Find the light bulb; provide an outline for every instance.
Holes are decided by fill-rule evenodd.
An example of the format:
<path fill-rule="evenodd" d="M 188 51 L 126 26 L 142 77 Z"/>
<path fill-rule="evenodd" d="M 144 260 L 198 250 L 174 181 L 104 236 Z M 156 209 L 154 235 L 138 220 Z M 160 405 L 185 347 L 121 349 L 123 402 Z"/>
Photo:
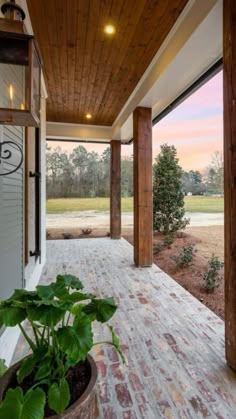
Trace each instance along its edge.
<path fill-rule="evenodd" d="M 10 99 L 12 102 L 13 98 L 13 87 L 11 83 L 9 87 L 9 93 Z"/>
<path fill-rule="evenodd" d="M 106 25 L 104 28 L 105 33 L 109 35 L 111 35 L 115 33 L 115 27 L 113 25 L 109 24 L 110 25 Z"/>

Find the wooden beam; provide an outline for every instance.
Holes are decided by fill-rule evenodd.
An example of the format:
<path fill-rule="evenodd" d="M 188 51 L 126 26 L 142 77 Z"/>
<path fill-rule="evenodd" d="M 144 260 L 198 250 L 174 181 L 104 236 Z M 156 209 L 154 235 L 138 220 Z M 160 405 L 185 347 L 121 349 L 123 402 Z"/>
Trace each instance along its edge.
<path fill-rule="evenodd" d="M 152 190 L 152 120 L 151 109 L 142 107 L 139 107 L 135 109 L 133 116 L 134 158 L 134 261 L 137 266 L 143 266 L 143 267 L 152 265 L 153 257 L 152 243 L 153 235 L 153 229 Z"/>
<path fill-rule="evenodd" d="M 236 4 L 235 0 L 224 0 L 223 13 L 224 36 L 223 43 L 223 62 L 224 84 L 224 168 L 225 190 L 225 319 L 226 351 L 226 358 L 229 365 L 236 371 Z"/>
<path fill-rule="evenodd" d="M 110 183 L 110 237 L 113 239 L 121 239 L 121 141 L 112 140 L 111 143 L 111 160 Z"/>

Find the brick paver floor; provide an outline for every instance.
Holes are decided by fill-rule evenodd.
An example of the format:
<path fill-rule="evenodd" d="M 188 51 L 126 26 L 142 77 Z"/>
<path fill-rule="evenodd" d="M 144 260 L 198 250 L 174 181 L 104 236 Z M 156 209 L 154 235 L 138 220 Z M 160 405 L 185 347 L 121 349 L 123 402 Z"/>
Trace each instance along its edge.
<path fill-rule="evenodd" d="M 112 347 L 99 346 L 93 351 L 99 370 L 99 376 L 97 388 L 99 410 L 101 419 L 123 419 L 192 418 L 205 418 L 232 419 L 236 418 L 236 376 L 226 365 L 224 355 L 224 322 L 198 301 L 155 265 L 150 268 L 136 268 L 133 263 L 133 247 L 123 239 L 119 240 L 108 239 L 93 239 L 49 241 L 47 245 L 47 263 L 40 283 L 50 283 L 58 273 L 72 273 L 78 275 L 84 283 L 85 289 L 103 296 L 113 296 L 120 307 L 113 320 L 113 324 L 120 336 L 125 353 L 129 361 L 128 367 L 122 365 Z M 105 327 L 99 325 L 94 332 L 100 341 L 102 333 L 107 334 Z M 18 352 L 22 352 L 22 343 L 19 341 Z"/>

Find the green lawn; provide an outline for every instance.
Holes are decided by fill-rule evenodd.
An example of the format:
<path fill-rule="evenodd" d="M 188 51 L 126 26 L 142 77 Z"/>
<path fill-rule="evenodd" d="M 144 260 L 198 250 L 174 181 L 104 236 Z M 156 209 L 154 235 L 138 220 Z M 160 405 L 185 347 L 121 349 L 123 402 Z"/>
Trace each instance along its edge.
<path fill-rule="evenodd" d="M 199 196 L 187 196 L 189 197 L 185 197 L 185 210 L 189 212 L 193 212 L 212 213 L 217 213 L 224 212 L 224 198 L 222 197 Z"/>
<path fill-rule="evenodd" d="M 51 199 L 47 200 L 47 213 L 51 214 L 54 213 L 62 213 L 66 211 L 80 211 L 91 210 L 104 211 L 109 210 L 109 198 L 61 198 L 59 199 Z M 216 197 L 194 196 L 190 196 L 185 198 L 185 207 L 186 211 L 191 212 L 197 212 L 216 213 L 224 211 L 224 206 L 223 197 Z M 122 211 L 127 212 L 132 212 L 133 208 L 133 198 L 122 198 Z"/>
<path fill-rule="evenodd" d="M 109 210 L 110 203 L 109 198 L 62 198 L 58 199 L 51 199 L 47 200 L 46 206 L 47 210 L 47 213 L 61 213 L 67 211 L 80 211 L 91 210 L 104 211 Z M 133 212 L 133 198 L 122 198 L 122 211 L 129 212 Z"/>

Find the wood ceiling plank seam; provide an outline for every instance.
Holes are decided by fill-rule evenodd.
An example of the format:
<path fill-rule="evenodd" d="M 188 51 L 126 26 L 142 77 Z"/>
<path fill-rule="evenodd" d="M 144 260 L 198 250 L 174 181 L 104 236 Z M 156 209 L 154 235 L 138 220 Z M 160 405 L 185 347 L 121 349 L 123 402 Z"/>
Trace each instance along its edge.
<path fill-rule="evenodd" d="M 52 65 L 51 60 L 51 56 L 48 52 L 48 44 L 45 44 L 44 39 L 45 33 L 47 39 L 49 39 L 48 30 L 47 20 L 45 17 L 45 5 L 40 4 L 40 2 L 31 0 L 31 1 L 27 0 L 27 4 L 29 12 L 34 33 L 40 47 L 41 54 L 44 58 L 43 62 L 50 65 L 44 66 L 43 70 L 45 77 L 46 83 L 48 87 L 48 92 L 53 92 L 50 96 L 54 98 L 54 103 L 55 101 L 56 84 L 54 78 Z M 39 26 L 43 28 L 42 32 L 38 31 Z M 48 73 L 52 73 L 52 78 L 48 77 Z M 49 97 L 47 102 L 50 107 L 50 97 Z M 47 59 L 45 59 L 46 54 Z"/>
<path fill-rule="evenodd" d="M 117 81 L 114 87 L 112 97 L 108 99 L 108 107 L 110 104 L 109 99 L 113 102 L 115 109 L 122 108 L 122 103 L 123 99 L 126 102 L 129 96 L 128 90 L 126 94 L 122 93 L 123 97 L 121 101 L 121 95 L 120 82 L 123 76 L 123 69 L 127 68 L 126 69 L 129 79 L 129 90 L 133 91 L 139 80 L 141 74 L 143 74 L 146 68 L 143 59 L 143 54 L 145 50 L 148 46 L 150 41 L 150 34 L 152 33 L 147 30 L 145 32 L 142 27 L 148 28 L 153 27 L 153 22 L 151 22 L 154 15 L 156 21 L 156 15 L 155 10 L 158 9 L 158 13 L 160 13 L 159 8 L 157 3 L 151 2 L 153 3 L 148 3 L 147 7 L 144 10 L 144 14 L 141 15 L 138 23 L 137 23 L 135 32 L 124 57 L 119 72 L 117 76 Z M 149 65 L 151 61 L 151 57 L 147 57 Z M 153 58 L 157 50 L 154 50 L 152 58 Z M 164 3 L 158 2 L 163 6 Z"/>
<path fill-rule="evenodd" d="M 97 82 L 99 78 L 99 65 L 98 61 L 102 51 L 103 43 L 98 41 L 97 44 L 93 58 L 95 64 L 93 64 L 94 68 L 92 75 L 90 75 L 89 81 L 89 85 L 86 96 L 85 108 L 89 110 L 93 114 L 91 115 L 96 115 L 95 110 L 95 99 L 94 92 Z M 93 121 L 94 123 L 94 118 Z"/>
<path fill-rule="evenodd" d="M 97 75 L 98 68 L 99 64 L 99 58 L 101 53 L 102 45 L 100 33 L 101 29 L 101 15 L 102 17 L 101 8 L 101 2 L 98 2 L 95 0 L 94 3 L 97 7 L 92 9 L 95 14 L 97 10 L 97 18 L 95 35 L 90 60 L 91 64 L 90 63 L 90 68 L 88 80 L 88 84 L 86 94 L 84 107 L 86 112 L 90 112 L 94 116 L 94 105 L 91 99 L 93 92 Z M 93 124 L 94 122 L 94 117 L 93 118 Z M 92 70 L 93 67 L 93 72 Z"/>
<path fill-rule="evenodd" d="M 146 42 L 147 46 L 144 51 L 143 58 L 142 62 L 146 63 L 151 62 L 154 56 L 152 51 L 150 54 L 150 50 L 155 52 L 155 43 L 152 35 L 152 39 L 148 39 L 142 38 L 142 42 Z M 136 74 L 136 70 L 134 66 L 134 68 L 129 68 L 129 74 L 131 75 L 130 84 L 132 90 L 135 88 L 140 78 L 140 76 Z M 131 62 L 135 63 L 135 60 L 137 60 L 137 64 L 140 60 L 140 53 L 142 53 L 141 49 L 137 50 L 136 51 L 132 44 L 131 53 L 127 54 L 131 58 Z M 113 93 L 117 92 L 117 101 L 115 105 L 118 109 L 119 105 L 122 110 L 123 105 L 122 102 L 125 96 L 122 99 L 120 93 L 120 88 L 118 85 L 114 87 Z M 159 44 L 162 44 L 165 38 L 165 36 L 161 38 L 159 36 Z M 140 73 L 144 73 L 146 69 L 146 65 L 145 64 Z M 171 28 L 174 23 L 178 16 L 176 16 L 172 22 L 171 20 Z M 148 20 L 145 25 L 147 27 L 152 26 Z M 154 15 L 152 9 L 149 13 L 150 17 Z M 161 15 L 159 21 L 161 21 L 162 16 Z M 127 95 L 126 100 L 128 99 L 129 95 Z M 108 99 L 108 101 L 108 107 L 110 104 Z M 113 102 L 113 98 L 108 98 L 111 99 Z M 122 77 L 122 74 L 119 76 Z M 159 26 L 157 23 L 157 27 Z M 127 58 L 126 56 L 125 62 Z M 169 24 L 166 25 L 169 26 Z M 151 44 L 151 49 L 150 47 Z"/>
<path fill-rule="evenodd" d="M 99 94 L 101 94 L 101 90 L 99 85 L 99 80 L 102 80 L 103 74 L 101 78 L 102 68 L 101 70 L 100 65 L 97 52 L 97 48 L 99 51 L 99 57 L 103 56 L 102 55 L 102 46 L 107 43 L 107 36 L 104 32 L 104 25 L 111 21 L 117 29 L 118 26 L 119 18 L 122 12 L 123 7 L 125 2 L 119 2 L 113 3 L 113 7 L 110 12 L 111 18 L 110 15 L 106 23 L 102 13 L 100 14 L 100 18 L 98 23 L 97 34 L 97 45 L 99 45 L 99 48 L 96 47 L 94 48 L 95 52 L 96 72 L 94 72 L 94 77 L 92 80 L 94 87 L 92 91 L 88 93 L 89 105 L 89 109 L 92 109 L 92 112 L 96 115 L 95 107 L 97 102 L 96 101 Z M 114 57 L 114 41 L 117 45 L 116 38 L 116 34 L 114 39 L 109 40 L 112 44 L 112 52 Z M 104 104 L 100 99 L 99 108 L 103 108 Z"/>
<path fill-rule="evenodd" d="M 78 109 L 76 113 L 77 115 L 77 120 L 82 122 L 82 112 L 81 107 L 82 103 L 82 99 L 83 77 L 83 71 L 85 59 L 86 49 L 86 40 L 88 28 L 88 19 L 85 20 L 85 16 L 87 17 L 89 13 L 89 2 L 85 1 L 86 2 L 81 2 L 83 5 L 83 10 L 85 9 L 86 11 L 84 14 L 84 27 L 85 29 L 83 34 L 82 32 L 83 50 L 83 63 L 81 67 L 80 74 L 80 82 L 79 89 L 80 93 L 79 96 Z"/>
<path fill-rule="evenodd" d="M 160 46 L 164 41 L 166 37 L 166 33 L 163 27 L 161 31 L 161 38 L 159 33 L 158 40 L 158 46 L 156 39 L 154 39 L 155 32 L 152 36 L 148 35 L 148 31 L 144 31 L 140 36 L 140 40 L 138 36 L 137 37 L 138 43 L 143 43 L 143 48 L 136 48 L 132 45 L 128 55 L 132 58 L 132 63 L 133 61 L 136 66 L 141 60 L 142 62 L 146 61 L 142 58 L 147 54 L 148 55 L 147 60 L 148 58 L 149 65 L 156 53 Z M 155 14 L 153 9 L 149 3 L 149 7 L 147 10 L 147 14 L 145 17 L 145 27 L 153 27 L 153 17 Z M 159 10 L 159 16 L 155 18 L 156 26 L 162 27 L 161 26 L 163 23 L 163 15 Z M 176 20 L 172 20 L 171 15 L 166 14 L 169 20 L 172 27 Z M 163 10 L 164 15 L 166 10 Z M 163 4 L 162 1 L 158 3 Z M 158 27 L 158 34 L 160 31 Z M 184 0 L 186 2 L 188 1 Z M 166 19 L 165 22 L 166 24 Z"/>
<path fill-rule="evenodd" d="M 120 66 L 123 58 L 126 54 L 127 49 L 130 42 L 133 37 L 133 34 L 135 30 L 135 27 L 141 16 L 146 5 L 146 0 L 142 0 L 144 1 L 139 1 L 134 10 L 133 3 L 126 4 L 125 2 L 118 24 L 118 28 L 117 41 L 118 45 L 122 45 L 122 48 L 120 48 L 118 54 L 116 54 L 114 64 L 114 70 L 112 79 L 110 81 L 111 86 L 116 79 L 119 72 Z M 112 97 L 112 101 L 114 100 L 113 89 L 108 85 L 107 96 L 102 99 L 105 103 L 105 106 L 102 112 L 98 113 L 98 117 L 102 119 L 107 118 L 105 123 L 109 125 L 111 124 L 111 117 L 108 117 L 109 110 L 113 114 L 115 112 L 108 108 L 107 103 L 109 97 Z M 129 24 L 131 19 L 133 20 L 133 25 Z M 120 90 L 123 91 L 122 87 L 120 85 Z M 113 106 L 114 102 L 112 102 Z"/>
<path fill-rule="evenodd" d="M 41 22 L 43 22 L 43 30 L 44 36 L 47 41 L 46 45 L 46 42 L 43 43 L 43 49 L 49 52 L 49 60 L 48 61 L 50 64 L 50 70 L 49 70 L 51 75 L 50 80 L 52 80 L 53 86 L 53 91 L 49 90 L 50 94 L 49 97 L 49 101 L 48 105 L 50 109 L 50 103 L 55 103 L 59 100 L 58 95 L 57 88 L 57 84 L 54 71 L 54 67 L 52 58 L 53 54 L 51 52 L 50 54 L 51 49 L 49 40 L 51 35 L 49 33 L 49 27 L 47 24 L 47 11 L 46 2 L 43 3 L 45 3 L 42 8 L 40 6 L 40 11 L 42 14 Z M 57 111 L 56 107 L 54 111 Z M 49 48 L 45 47 L 47 45 Z"/>
<path fill-rule="evenodd" d="M 53 70 L 52 57 L 50 53 L 50 48 L 49 46 L 45 46 L 42 50 L 42 55 L 43 53 L 44 58 L 48 65 L 45 69 L 45 74 L 46 82 L 48 87 L 48 91 L 47 108 L 50 109 L 53 103 L 57 103 L 57 98 L 56 83 L 54 79 L 54 74 Z M 51 78 L 50 76 L 51 73 Z"/>
<path fill-rule="evenodd" d="M 89 6 L 88 23 L 86 37 L 85 51 L 85 55 L 82 76 L 81 94 L 80 107 L 81 111 L 83 114 L 81 115 L 84 123 L 88 123 L 91 124 L 91 121 L 85 119 L 85 113 L 89 112 L 89 109 L 86 109 L 86 101 L 89 82 L 89 78 L 92 66 L 92 59 L 93 49 L 95 41 L 96 35 L 96 31 L 93 29 L 97 26 L 98 14 L 98 2 L 93 2 L 92 0 L 89 2 Z"/>
<path fill-rule="evenodd" d="M 77 70 L 82 66 L 81 62 L 83 62 L 83 58 L 81 52 L 78 48 L 76 48 L 75 53 L 75 71 L 74 90 L 74 95 L 73 112 L 75 120 L 78 120 L 79 106 L 80 93 L 81 79 L 81 73 Z"/>
<path fill-rule="evenodd" d="M 68 110 L 68 75 L 67 68 L 68 70 L 67 59 L 68 61 L 67 52 L 67 45 L 66 41 L 67 27 L 66 23 L 67 17 L 66 18 L 67 0 L 54 0 L 55 13 L 56 19 L 56 26 L 57 30 L 56 33 L 57 43 L 58 65 L 59 63 L 58 70 L 58 74 L 60 78 L 61 98 L 61 102 L 60 113 L 67 114 Z"/>
<path fill-rule="evenodd" d="M 95 100 L 95 108 L 94 112 L 99 115 L 105 104 L 106 97 L 107 93 L 107 87 L 112 76 L 112 63 L 114 58 L 116 54 L 116 50 L 113 44 L 117 42 L 115 34 L 114 38 L 110 38 L 103 33 L 104 42 L 101 57 L 101 62 L 99 68 L 98 77 L 99 75 L 98 82 L 99 90 L 97 96 Z M 106 25 L 104 24 L 110 21 L 110 20 L 116 22 L 116 26 L 117 26 L 123 5 L 124 2 L 113 2 L 111 8 L 107 22 L 106 22 L 105 18 L 102 27 Z M 102 126 L 104 124 L 102 120 Z M 99 109 L 99 111 L 96 110 Z"/>
<path fill-rule="evenodd" d="M 78 11 L 78 4 L 77 0 L 71 0 L 70 3 L 71 7 L 68 7 L 70 5 L 67 3 L 67 29 L 68 51 L 68 70 L 69 90 L 68 95 L 69 93 L 69 103 L 68 103 L 72 120 L 74 120 L 74 113 L 75 91 L 75 78 L 76 56 L 76 45 L 77 33 Z"/>
<path fill-rule="evenodd" d="M 119 57 L 116 67 L 115 73 L 112 81 L 113 85 L 116 83 L 117 77 L 120 71 L 120 67 L 122 62 L 122 57 L 126 56 L 127 47 L 128 49 L 129 44 L 133 38 L 134 31 L 137 23 L 142 15 L 143 11 L 146 6 L 146 1 L 138 3 L 134 14 L 134 9 L 132 6 L 131 12 L 124 18 L 122 19 L 127 20 L 127 27 L 124 31 L 126 43 L 126 48 L 121 49 L 122 53 Z M 112 123 L 114 116 L 116 112 L 114 108 L 114 104 L 117 98 L 117 94 L 113 92 L 113 88 L 109 88 L 109 94 L 106 101 L 106 106 L 104 110 L 102 115 L 99 116 L 103 119 L 105 117 L 107 118 L 107 122 Z M 122 80 L 124 77 L 122 73 L 122 78 L 119 78 L 119 91 L 122 92 L 124 91 L 122 87 Z M 122 45 L 124 45 L 124 40 L 122 40 Z M 129 36 L 126 36 L 128 32 Z M 123 74 L 123 68 L 122 71 Z"/>
<path fill-rule="evenodd" d="M 77 15 L 77 28 L 76 37 L 75 58 L 75 70 L 74 91 L 74 97 L 73 112 L 75 120 L 76 121 L 78 121 L 79 109 L 80 91 L 81 85 L 82 71 L 79 70 L 82 68 L 83 62 L 83 51 L 81 47 L 84 34 L 83 26 L 80 21 L 80 16 L 82 13 L 78 6 Z M 84 20 L 81 21 L 85 24 Z"/>
<path fill-rule="evenodd" d="M 54 88 L 53 92 L 49 91 L 49 99 L 47 105 L 47 116 L 49 113 L 53 117 L 57 116 L 58 107 L 58 103 L 60 103 L 60 92 L 58 88 L 57 72 L 56 68 L 54 51 L 56 46 L 54 39 L 54 33 L 56 29 L 56 25 L 55 16 L 54 6 L 52 2 L 47 2 L 44 0 L 43 11 L 43 19 L 46 24 L 47 28 L 47 32 L 45 32 L 46 36 L 44 34 L 44 46 L 49 45 L 49 50 L 51 66 L 51 72 L 46 74 L 49 74 L 49 78 L 54 81 Z M 52 21 L 49 26 L 48 21 Z M 50 112 L 50 108 L 52 109 Z"/>
<path fill-rule="evenodd" d="M 172 28 L 179 16 L 181 12 L 186 5 L 188 0 L 179 0 L 177 4 L 177 0 L 175 1 L 176 8 L 172 10 L 168 13 L 168 8 L 166 7 L 160 8 L 159 12 L 159 16 L 155 20 L 157 24 L 151 39 L 143 39 L 147 44 L 147 46 L 143 52 L 142 58 L 141 55 L 142 51 L 137 52 L 137 60 L 141 61 L 141 57 L 143 62 L 142 71 L 140 68 L 140 73 L 142 73 L 141 78 L 146 70 L 147 66 L 145 63 L 148 63 L 148 67 L 155 56 L 155 49 L 156 53 L 160 47 L 163 43 L 168 33 L 165 28 Z M 148 25 L 153 26 L 153 10 L 149 10 L 149 17 L 147 17 L 147 20 L 150 19 L 150 23 L 145 24 Z M 140 76 L 139 76 L 137 81 L 135 85 L 133 85 L 133 90 L 137 86 Z M 163 6 L 165 4 L 160 1 L 159 4 Z M 165 27 L 163 24 L 165 20 Z M 159 28 L 162 28 L 163 25 L 163 29 L 160 30 Z"/>
<path fill-rule="evenodd" d="M 81 96 L 82 80 L 83 68 L 85 56 L 86 48 L 86 41 L 87 25 L 85 17 L 87 17 L 88 13 L 88 3 L 83 3 L 79 15 L 80 21 L 77 32 L 77 44 L 82 46 L 78 54 L 78 47 L 76 50 L 76 62 L 75 91 L 74 108 L 76 108 L 76 120 L 80 120 L 82 123 L 82 113 L 80 109 Z"/>
<path fill-rule="evenodd" d="M 101 63 L 106 40 L 104 36 L 101 36 L 101 34 L 103 30 L 104 20 L 107 22 L 108 17 L 110 13 L 107 14 L 107 10 L 106 5 L 102 4 L 102 2 L 101 1 L 100 15 L 101 17 L 99 21 L 100 26 L 99 28 L 98 39 L 100 34 L 99 47 L 95 54 L 95 58 L 97 62 L 96 68 L 96 72 L 94 74 L 94 81 L 93 98 L 92 103 L 93 101 L 93 105 L 91 109 L 93 113 L 96 117 L 97 119 L 96 110 L 96 101 L 98 96 L 100 92 L 101 86 L 100 86 L 102 78 L 101 74 L 102 70 Z M 98 106 L 102 106 L 101 101 Z M 107 15 L 107 17 L 103 17 L 106 16 Z"/>
<path fill-rule="evenodd" d="M 95 79 L 93 80 L 94 88 L 92 92 L 87 95 L 90 102 L 89 108 L 92 109 L 93 113 L 96 114 L 95 108 L 97 103 L 99 108 L 102 108 L 104 105 L 100 98 L 101 94 L 101 83 L 104 82 L 104 72 L 102 66 L 103 64 L 104 70 L 106 65 L 110 66 L 109 62 L 109 58 L 113 52 L 113 47 L 115 39 L 107 39 L 107 35 L 103 33 L 105 24 L 111 21 L 117 28 L 118 19 L 122 9 L 122 1 L 119 2 L 113 2 L 110 12 L 107 14 L 107 18 L 104 18 L 104 14 L 102 12 L 99 22 L 97 35 L 98 39 L 100 58 L 97 62 L 96 71 L 96 75 L 94 72 Z M 108 59 L 104 60 L 104 47 L 105 49 L 108 42 L 110 43 L 109 51 L 108 49 L 107 54 Z M 99 102 L 97 101 L 97 97 L 99 98 Z M 101 66 L 101 62 L 103 63 Z"/>
<path fill-rule="evenodd" d="M 54 115 L 56 114 L 58 119 L 59 112 L 63 112 L 62 90 L 60 68 L 60 64 L 59 53 L 57 32 L 58 30 L 58 22 L 56 6 L 57 6 L 57 0 L 47 0 L 47 6 L 45 3 L 45 10 L 47 10 L 48 34 L 49 38 L 48 39 L 51 52 L 53 71 L 54 78 L 56 83 L 55 86 L 56 95 L 57 99 L 56 103 L 52 103 L 52 108 L 48 105 L 48 111 Z"/>
<path fill-rule="evenodd" d="M 187 2 L 187 0 L 180 0 L 178 3 L 178 15 L 175 11 L 174 17 L 172 13 L 168 13 L 168 5 L 163 3 L 162 1 L 159 1 L 158 16 L 154 8 L 154 3 L 149 3 L 148 8 L 145 9 L 145 15 L 140 18 L 144 20 L 145 24 L 138 25 L 134 35 L 135 45 L 140 45 L 139 49 L 131 43 L 122 64 L 124 65 L 128 62 L 133 63 L 133 68 L 129 67 L 128 72 L 130 75 L 130 90 L 133 91 L 147 68 L 150 64 L 156 53 L 165 39 L 169 31 L 168 28 L 173 26 Z M 121 99 L 121 95 L 119 85 L 114 87 L 113 93 L 117 92 L 116 101 L 112 102 L 117 110 L 118 115 L 123 106 L 122 102 L 126 102 L 129 97 L 128 91 Z M 139 26 L 154 27 L 154 20 L 158 29 L 155 32 L 159 33 L 158 44 L 156 41 L 156 33 L 152 34 L 151 38 L 147 31 L 142 31 L 142 33 L 138 30 Z M 122 77 L 122 72 L 120 72 L 118 79 Z M 166 16 L 165 20 L 162 16 Z M 113 123 L 115 119 L 111 122 Z M 138 71 L 135 69 L 138 68 Z"/>
<path fill-rule="evenodd" d="M 109 3 L 105 2 L 107 1 L 104 1 L 100 3 L 102 8 L 101 15 L 102 15 L 105 22 L 107 22 L 109 18 L 112 5 L 113 2 L 109 1 Z M 106 41 L 105 37 L 102 34 L 101 39 L 103 38 L 104 39 L 103 44 L 101 49 L 100 60 L 100 64 L 102 60 L 103 62 L 104 44 Z M 101 85 L 102 79 L 104 83 L 104 78 L 103 80 L 102 78 L 97 80 L 99 88 L 100 91 L 101 89 Z M 89 121 L 85 121 L 85 120 L 82 122 L 89 123 L 87 124 L 92 123 Z M 103 24 L 102 26 L 101 24 L 101 34 L 102 32 Z M 94 123 L 96 124 L 96 119 L 94 119 L 93 122 Z M 108 7 L 109 5 L 110 7 L 110 8 Z"/>

